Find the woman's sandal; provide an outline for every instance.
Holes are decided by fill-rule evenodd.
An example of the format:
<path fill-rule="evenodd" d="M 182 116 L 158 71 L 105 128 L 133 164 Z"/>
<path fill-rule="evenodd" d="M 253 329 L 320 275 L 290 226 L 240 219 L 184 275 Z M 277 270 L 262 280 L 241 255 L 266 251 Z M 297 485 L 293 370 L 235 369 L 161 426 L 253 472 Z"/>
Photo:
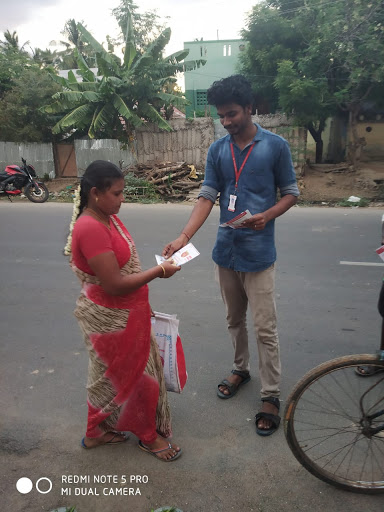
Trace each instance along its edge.
<path fill-rule="evenodd" d="M 371 376 L 377 373 L 384 372 L 384 368 L 383 367 L 375 366 L 358 366 L 355 370 L 356 374 L 360 376 L 365 377 Z"/>
<path fill-rule="evenodd" d="M 223 379 L 218 386 L 217 396 L 222 399 L 227 399 L 233 397 L 238 391 L 239 387 L 249 382 L 251 379 L 249 372 L 247 371 L 232 370 L 231 373 L 235 375 L 240 376 L 243 380 L 239 384 L 231 383 L 226 379 Z M 229 392 L 229 394 L 224 393 L 218 388 L 225 386 Z"/>
<path fill-rule="evenodd" d="M 151 450 L 147 447 L 140 441 L 139 442 L 139 448 L 160 460 L 166 462 L 170 462 L 175 460 L 179 457 L 180 457 L 182 453 L 181 449 L 177 452 L 170 458 L 166 459 L 158 456 L 159 453 L 164 452 L 170 449 L 172 449 L 172 445 L 169 443 L 167 448 L 156 450 Z"/>
<path fill-rule="evenodd" d="M 275 415 L 270 413 L 267 413 L 262 411 L 255 415 L 256 430 L 257 434 L 261 436 L 268 436 L 274 433 L 278 429 L 281 419 L 279 415 Z M 263 402 L 267 402 L 275 406 L 279 412 L 280 408 L 280 401 L 278 397 L 264 397 L 260 400 Z M 258 427 L 258 423 L 260 419 L 265 419 L 270 421 L 273 425 L 268 429 L 263 429 Z"/>
<path fill-rule="evenodd" d="M 125 442 L 129 440 L 129 436 L 124 435 L 118 432 L 110 432 L 114 434 L 112 438 L 108 441 L 104 443 L 97 444 L 93 446 L 87 446 L 85 443 L 85 436 L 81 441 L 81 447 L 85 449 L 90 449 L 102 446 L 106 446 L 107 445 L 109 446 L 118 445 Z M 115 440 L 117 436 L 123 436 L 123 439 L 117 441 L 113 441 Z"/>

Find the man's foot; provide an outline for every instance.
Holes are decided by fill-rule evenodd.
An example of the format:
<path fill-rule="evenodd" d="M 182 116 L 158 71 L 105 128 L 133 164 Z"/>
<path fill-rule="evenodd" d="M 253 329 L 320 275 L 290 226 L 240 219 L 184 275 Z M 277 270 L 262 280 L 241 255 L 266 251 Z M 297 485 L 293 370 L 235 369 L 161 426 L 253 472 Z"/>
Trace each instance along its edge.
<path fill-rule="evenodd" d="M 144 451 L 150 454 L 163 461 L 167 462 L 172 461 L 176 459 L 181 455 L 182 451 L 180 447 L 176 445 L 173 445 L 164 438 L 158 435 L 158 436 L 154 443 L 148 444 L 144 444 L 139 440 L 139 447 Z"/>
<path fill-rule="evenodd" d="M 82 447 L 88 449 L 93 448 L 104 445 L 113 445 L 122 443 L 127 441 L 128 437 L 124 435 L 113 431 L 109 431 L 111 432 L 106 432 L 103 436 L 96 438 L 92 438 L 84 437 L 81 443 Z"/>
<path fill-rule="evenodd" d="M 279 398 L 275 397 L 266 397 L 262 399 L 262 407 L 260 412 L 256 416 L 256 431 L 259 435 L 263 436 L 267 436 L 272 434 L 278 429 L 280 422 L 280 416 L 278 415 L 280 407 L 280 403 Z"/>
<path fill-rule="evenodd" d="M 383 372 L 384 368 L 383 367 L 375 366 L 358 366 L 355 370 L 355 371 L 359 376 L 363 376 L 365 377 L 375 375 L 376 373 Z"/>
<path fill-rule="evenodd" d="M 219 398 L 226 399 L 233 397 L 237 392 L 240 386 L 244 385 L 250 381 L 250 376 L 248 371 L 231 370 L 231 374 L 227 379 L 223 379 L 223 381 L 218 385 L 218 389 L 217 394 Z"/>

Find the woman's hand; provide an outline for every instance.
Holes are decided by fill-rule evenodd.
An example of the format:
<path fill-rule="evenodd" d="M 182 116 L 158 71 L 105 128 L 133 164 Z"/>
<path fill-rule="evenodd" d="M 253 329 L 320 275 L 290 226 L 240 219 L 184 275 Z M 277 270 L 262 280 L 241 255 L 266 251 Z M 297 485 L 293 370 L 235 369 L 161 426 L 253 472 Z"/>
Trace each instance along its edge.
<path fill-rule="evenodd" d="M 169 261 L 165 261 L 163 262 L 159 265 L 162 269 L 162 273 L 163 274 L 158 277 L 164 278 L 168 278 L 172 276 L 177 272 L 180 271 L 181 267 L 176 265 L 171 260 Z"/>

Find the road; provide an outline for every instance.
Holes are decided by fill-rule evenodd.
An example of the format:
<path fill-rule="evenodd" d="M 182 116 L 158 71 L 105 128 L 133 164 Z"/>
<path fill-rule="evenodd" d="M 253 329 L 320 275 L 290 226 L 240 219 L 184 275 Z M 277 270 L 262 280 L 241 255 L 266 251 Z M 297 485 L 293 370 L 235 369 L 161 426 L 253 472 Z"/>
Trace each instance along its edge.
<path fill-rule="evenodd" d="M 265 439 L 256 435 L 253 417 L 260 406 L 255 343 L 251 344 L 252 380 L 232 400 L 222 401 L 216 397 L 216 385 L 231 369 L 232 352 L 225 324 L 225 315 L 218 286 L 215 282 L 211 254 L 218 222 L 217 207 L 193 241 L 202 255 L 186 265 L 173 279 L 153 281 L 149 286 L 152 309 L 178 315 L 189 375 L 189 380 L 183 394 L 170 396 L 175 439 L 185 451 L 180 461 L 166 465 L 139 450 L 134 436 L 122 447 L 106 447 L 85 451 L 79 446 L 86 422 L 86 390 L 87 357 L 73 312 L 79 285 L 62 253 L 71 214 L 71 205 L 52 203 L 38 205 L 21 202 L 10 203 L 0 201 L 1 265 L 1 351 L 0 498 L 3 510 L 14 512 L 47 512 L 59 506 L 75 505 L 78 512 L 148 512 L 161 506 L 177 506 L 185 512 L 223 512 L 322 511 L 326 509 L 373 512 L 384 510 L 383 498 L 343 492 L 317 480 L 299 466 L 287 447 L 282 427 L 275 435 Z M 276 292 L 283 368 L 282 405 L 294 383 L 308 370 L 317 364 L 340 355 L 376 351 L 381 323 L 376 306 L 383 270 L 379 265 L 342 265 L 339 261 L 381 263 L 374 251 L 381 241 L 381 212 L 377 209 L 332 209 L 295 207 L 277 221 L 276 231 L 278 252 Z M 119 214 L 136 242 L 143 268 L 155 264 L 154 255 L 180 232 L 191 210 L 189 205 L 147 205 L 125 204 Z M 40 490 L 21 495 L 16 489 L 16 482 L 22 477 L 29 478 Z"/>

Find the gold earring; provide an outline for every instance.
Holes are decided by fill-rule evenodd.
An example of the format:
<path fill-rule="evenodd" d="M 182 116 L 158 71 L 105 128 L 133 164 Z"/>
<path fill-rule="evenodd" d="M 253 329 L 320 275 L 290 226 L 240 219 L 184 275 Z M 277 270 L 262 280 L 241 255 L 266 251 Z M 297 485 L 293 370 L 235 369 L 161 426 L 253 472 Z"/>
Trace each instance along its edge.
<path fill-rule="evenodd" d="M 98 202 L 98 197 L 96 197 L 96 202 Z"/>

